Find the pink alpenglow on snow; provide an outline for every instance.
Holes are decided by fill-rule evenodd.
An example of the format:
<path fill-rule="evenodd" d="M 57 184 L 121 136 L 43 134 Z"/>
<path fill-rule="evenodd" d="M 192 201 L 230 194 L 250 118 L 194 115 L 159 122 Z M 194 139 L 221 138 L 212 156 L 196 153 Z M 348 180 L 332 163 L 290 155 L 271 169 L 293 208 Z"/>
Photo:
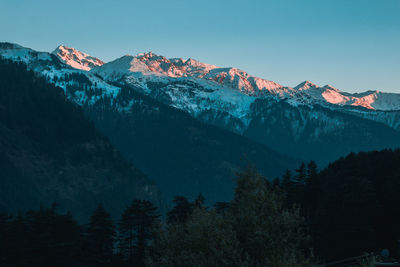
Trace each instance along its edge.
<path fill-rule="evenodd" d="M 63 45 L 59 45 L 52 53 L 52 54 L 56 55 L 61 61 L 68 65 L 69 65 L 74 68 L 83 70 L 88 71 L 95 67 L 100 66 L 104 64 L 104 62 L 99 59 L 95 57 L 93 57 L 85 53 L 79 51 L 73 48 L 67 47 Z"/>
<path fill-rule="evenodd" d="M 277 89 L 283 88 L 283 86 L 274 82 L 252 76 L 245 72 L 236 68 L 223 68 L 213 65 L 200 62 L 191 58 L 187 59 L 177 58 L 173 58 L 169 59 L 165 57 L 150 52 L 146 53 L 141 53 L 135 56 L 127 55 L 92 70 L 106 77 L 121 78 L 117 76 L 126 75 L 130 73 L 140 73 L 144 75 L 149 75 L 162 76 L 174 78 L 183 77 L 187 77 L 207 80 L 212 81 L 224 86 L 234 88 L 251 95 L 257 94 L 265 90 L 275 94 L 279 93 Z"/>
<path fill-rule="evenodd" d="M 76 49 L 61 45 L 52 52 L 64 63 L 75 69 L 100 75 L 105 79 L 102 83 L 119 80 L 124 77 L 137 83 L 137 80 L 129 78 L 134 76 L 143 77 L 147 81 L 161 82 L 173 79 L 189 79 L 198 81 L 205 87 L 212 89 L 213 99 L 218 95 L 224 99 L 223 95 L 229 94 L 231 100 L 233 92 L 235 96 L 235 104 L 249 99 L 244 96 L 253 98 L 261 97 L 272 97 L 280 99 L 286 99 L 291 105 L 310 105 L 317 104 L 321 105 L 363 107 L 370 110 L 400 110 L 400 94 L 386 93 L 379 91 L 369 91 L 351 94 L 339 90 L 329 85 L 319 86 L 309 81 L 305 81 L 294 87 L 287 87 L 271 81 L 253 76 L 240 69 L 229 67 L 222 68 L 214 65 L 203 63 L 194 59 L 168 58 L 150 52 L 146 53 L 141 53 L 135 56 L 127 55 L 110 62 L 106 63 L 95 57 L 91 56 Z M 4 44 L 0 52 L 3 57 L 32 63 L 35 59 L 46 60 L 51 60 L 49 53 L 37 51 L 14 44 Z M 230 94 L 228 90 L 233 90 Z"/>

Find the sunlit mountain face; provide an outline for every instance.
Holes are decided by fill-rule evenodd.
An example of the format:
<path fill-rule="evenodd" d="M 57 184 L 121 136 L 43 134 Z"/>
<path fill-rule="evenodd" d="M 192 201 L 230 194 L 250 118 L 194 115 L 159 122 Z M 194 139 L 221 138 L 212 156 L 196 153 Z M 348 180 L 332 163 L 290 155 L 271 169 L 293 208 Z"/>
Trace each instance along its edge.
<path fill-rule="evenodd" d="M 150 52 L 136 55 L 126 55 L 107 63 L 73 48 L 60 46 L 52 53 L 39 52 L 13 44 L 2 43 L 0 53 L 3 57 L 24 62 L 31 68 L 65 90 L 68 97 L 79 105 L 88 106 L 102 105 L 122 113 L 129 113 L 137 102 L 121 88 L 126 87 L 135 92 L 182 111 L 204 123 L 211 124 L 249 138 L 285 154 L 302 159 L 317 159 L 323 164 L 352 151 L 367 150 L 397 146 L 399 142 L 400 114 L 400 94 L 371 91 L 353 94 L 347 93 L 328 85 L 320 86 L 308 81 L 303 82 L 295 87 L 289 87 L 264 79 L 253 76 L 238 68 L 223 68 L 200 62 L 194 59 L 168 58 Z"/>
<path fill-rule="evenodd" d="M 87 54 L 81 52 L 73 48 L 67 47 L 63 45 L 59 45 L 52 53 L 52 54 L 56 55 L 62 62 L 76 69 L 86 70 L 87 71 L 95 67 L 100 66 L 104 64 L 104 62 L 97 58 L 91 56 Z"/>

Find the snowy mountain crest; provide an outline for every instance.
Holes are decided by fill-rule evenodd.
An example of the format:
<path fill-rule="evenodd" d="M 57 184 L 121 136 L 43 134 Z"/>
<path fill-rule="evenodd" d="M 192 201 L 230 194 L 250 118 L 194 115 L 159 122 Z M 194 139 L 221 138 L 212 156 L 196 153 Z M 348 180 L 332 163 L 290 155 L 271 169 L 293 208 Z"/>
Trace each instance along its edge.
<path fill-rule="evenodd" d="M 163 56 L 150 52 L 146 53 L 141 53 L 135 56 L 130 56 L 122 57 L 111 62 L 105 64 L 92 70 L 93 72 L 101 75 L 106 78 L 110 78 L 114 80 L 119 79 L 127 75 L 140 72 L 143 75 L 162 76 L 170 78 L 185 78 L 185 77 L 215 82 L 221 86 L 228 87 L 238 90 L 249 95 L 254 95 L 265 90 L 270 91 L 270 93 L 277 94 L 276 89 L 283 88 L 283 86 L 271 81 L 266 80 L 252 76 L 241 70 L 234 68 L 221 68 L 214 65 L 203 63 L 191 58 L 187 59 L 177 58 L 173 58 L 169 59 Z M 119 78 L 117 74 L 121 75 Z"/>
<path fill-rule="evenodd" d="M 43 74 L 53 77 L 55 72 L 59 77 L 62 72 L 81 71 L 92 80 L 97 79 L 95 75 L 100 75 L 104 80 L 96 84 L 105 84 L 111 82 L 124 82 L 135 86 L 150 94 L 171 96 L 171 101 L 179 101 L 181 107 L 190 107 L 194 110 L 195 103 L 200 104 L 203 109 L 207 109 L 207 104 L 220 105 L 221 108 L 229 106 L 230 114 L 234 114 L 235 106 L 231 103 L 240 103 L 240 99 L 247 103 L 249 99 L 264 98 L 279 100 L 284 100 L 294 106 L 301 105 L 311 106 L 316 104 L 340 110 L 343 106 L 352 107 L 362 107 L 368 110 L 378 110 L 383 111 L 400 110 L 400 94 L 386 93 L 379 91 L 370 91 L 354 94 L 343 92 L 329 85 L 321 86 L 315 84 L 310 81 L 305 81 L 294 87 L 286 87 L 272 81 L 253 76 L 242 70 L 230 67 L 221 67 L 201 62 L 192 58 L 185 59 L 181 58 L 167 58 L 152 52 L 140 53 L 135 56 L 126 55 L 107 63 L 71 47 L 60 45 L 52 53 L 40 52 L 11 43 L 0 43 L 0 55 L 13 60 L 25 62 L 33 69 L 43 70 Z M 50 71 L 43 68 L 44 65 L 55 64 L 53 55 L 71 68 L 55 67 Z M 235 98 L 228 106 L 221 102 Z M 177 102 L 170 105 L 178 106 Z M 158 83 L 158 87 L 153 86 Z"/>
<path fill-rule="evenodd" d="M 83 70 L 88 71 L 95 67 L 100 66 L 104 64 L 104 62 L 97 58 L 89 55 L 73 48 L 62 45 L 60 45 L 51 53 L 55 55 L 56 55 L 61 61 L 68 65 L 69 65 L 74 68 Z"/>
<path fill-rule="evenodd" d="M 311 88 L 315 88 L 319 87 L 315 84 L 307 80 L 308 81 L 305 81 L 301 83 L 295 87 L 293 88 L 300 91 L 307 90 Z"/>

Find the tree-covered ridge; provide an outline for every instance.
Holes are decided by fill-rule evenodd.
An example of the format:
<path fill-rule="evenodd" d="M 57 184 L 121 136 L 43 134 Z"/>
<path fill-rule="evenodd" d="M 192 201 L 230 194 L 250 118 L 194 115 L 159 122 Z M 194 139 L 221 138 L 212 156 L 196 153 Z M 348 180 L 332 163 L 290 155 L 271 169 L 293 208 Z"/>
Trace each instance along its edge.
<path fill-rule="evenodd" d="M 88 220 L 87 214 L 95 207 L 97 202 L 102 202 L 114 213 L 118 213 L 122 203 L 126 203 L 126 197 L 136 196 L 145 199 L 150 199 L 159 203 L 158 192 L 153 183 L 148 180 L 142 173 L 123 158 L 120 154 L 83 114 L 82 110 L 68 101 L 65 96 L 63 90 L 52 85 L 32 72 L 27 70 L 25 65 L 10 62 L 0 59 L 0 167 L 1 171 L 0 188 L 0 210 L 13 212 L 35 208 L 57 201 L 62 209 L 70 209 L 79 219 Z"/>

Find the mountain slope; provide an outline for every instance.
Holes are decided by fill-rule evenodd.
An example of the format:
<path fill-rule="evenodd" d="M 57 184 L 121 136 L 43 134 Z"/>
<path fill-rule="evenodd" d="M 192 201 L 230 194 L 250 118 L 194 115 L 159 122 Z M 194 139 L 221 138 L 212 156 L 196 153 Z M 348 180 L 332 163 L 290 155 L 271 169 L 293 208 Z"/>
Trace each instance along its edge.
<path fill-rule="evenodd" d="M 208 202 L 227 201 L 233 196 L 234 180 L 234 172 L 249 161 L 257 165 L 262 173 L 271 179 L 282 174 L 286 168 L 293 168 L 298 165 L 298 161 L 282 155 L 264 146 L 244 137 L 216 127 L 199 122 L 183 111 L 158 102 L 128 87 L 122 87 L 122 92 L 110 106 L 111 100 L 107 98 L 94 105 L 85 105 L 84 110 L 102 132 L 106 134 L 125 156 L 132 160 L 137 166 L 157 182 L 166 198 L 170 200 L 177 195 L 183 195 L 193 198 L 201 192 Z M 122 105 L 128 95 L 132 105 L 123 113 L 113 107 Z"/>
<path fill-rule="evenodd" d="M 81 220 L 85 220 L 98 203 L 103 203 L 115 216 L 119 216 L 124 206 L 134 198 L 149 199 L 159 205 L 160 199 L 155 185 L 123 158 L 119 153 L 95 128 L 84 116 L 81 110 L 66 100 L 63 91 L 59 88 L 55 87 L 33 73 L 27 71 L 24 65 L 7 62 L 1 59 L 0 64 L 0 138 L 0 169 L 2 173 L 0 181 L 0 210 L 14 212 L 18 210 L 37 209 L 41 205 L 47 206 L 56 201 L 62 209 L 69 210 Z"/>
<path fill-rule="evenodd" d="M 281 101 L 275 102 L 259 99 L 253 105 L 252 121 L 243 134 L 248 137 L 283 153 L 287 154 L 300 158 L 317 161 L 320 165 L 324 165 L 342 156 L 352 152 L 366 151 L 396 147 L 400 147 L 400 132 L 384 124 L 366 119 L 343 112 L 329 109 L 319 105 L 294 107 L 287 103 Z"/>

